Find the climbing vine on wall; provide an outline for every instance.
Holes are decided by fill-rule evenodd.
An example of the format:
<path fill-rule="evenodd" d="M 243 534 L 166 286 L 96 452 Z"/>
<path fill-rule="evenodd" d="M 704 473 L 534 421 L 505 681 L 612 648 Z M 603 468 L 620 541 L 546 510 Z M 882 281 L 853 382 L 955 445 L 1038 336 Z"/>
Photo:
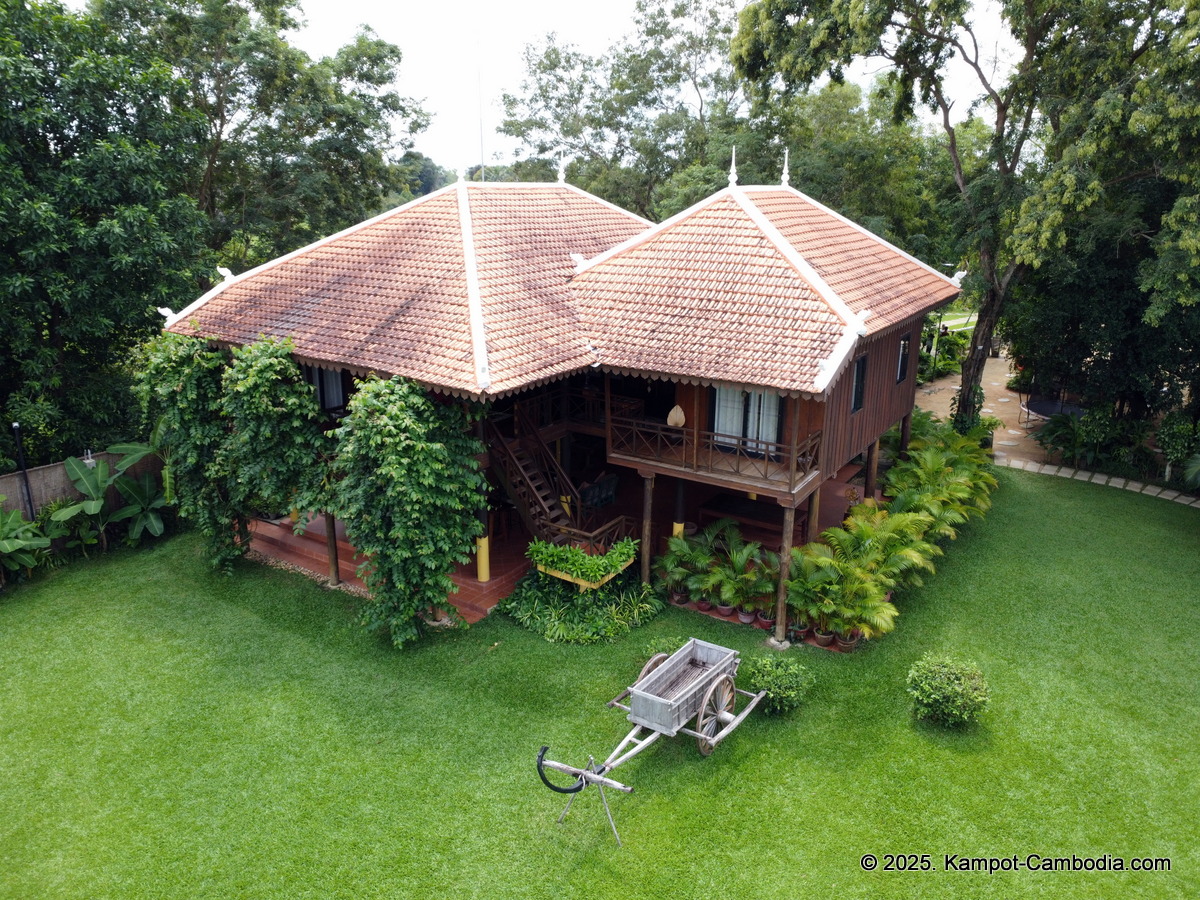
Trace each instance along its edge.
<path fill-rule="evenodd" d="M 281 513 L 293 510 L 324 510 L 326 506 L 326 485 L 334 441 L 322 430 L 320 410 L 312 387 L 303 380 L 301 371 L 291 355 L 293 348 L 291 340 L 264 339 L 234 350 L 232 362 L 223 375 L 221 405 L 229 430 L 223 447 L 224 469 L 234 476 L 229 483 L 230 502 L 242 513 Z"/>
<path fill-rule="evenodd" d="M 229 492 L 230 476 L 223 450 L 229 432 L 221 404 L 222 380 L 228 356 L 198 339 L 165 333 L 142 345 L 134 389 L 147 423 L 161 421 L 161 443 L 171 448 L 171 467 L 175 490 L 175 501 L 179 515 L 193 524 L 207 540 L 207 551 L 214 566 L 226 571 L 249 546 L 248 523 L 238 510 Z"/>
<path fill-rule="evenodd" d="M 460 406 L 435 402 L 418 384 L 399 378 L 365 381 L 351 400 L 348 415 L 336 432 L 339 448 L 334 470 L 340 477 L 334 489 L 333 512 L 344 522 L 349 541 L 369 560 L 359 570 L 372 592 L 361 619 L 368 628 L 386 629 L 394 645 L 399 647 L 420 635 L 422 613 L 432 609 L 457 615 L 446 597 L 456 589 L 449 575 L 455 564 L 466 562 L 482 527 L 477 515 L 486 482 L 476 458 L 484 449 L 471 435 L 471 415 Z"/>

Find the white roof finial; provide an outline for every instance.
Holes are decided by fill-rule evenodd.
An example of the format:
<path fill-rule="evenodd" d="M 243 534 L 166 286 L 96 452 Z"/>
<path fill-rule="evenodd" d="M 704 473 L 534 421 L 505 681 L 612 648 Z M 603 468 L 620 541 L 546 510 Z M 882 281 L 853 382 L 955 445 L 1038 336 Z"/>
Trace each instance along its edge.
<path fill-rule="evenodd" d="M 786 146 L 782 173 L 781 178 L 781 186 L 787 187 L 790 183 L 789 166 L 789 150 Z"/>
<path fill-rule="evenodd" d="M 559 184 L 564 184 L 566 175 L 566 166 L 564 158 L 560 153 L 558 163 L 557 179 Z"/>
<path fill-rule="evenodd" d="M 728 180 L 730 186 L 737 186 L 736 153 L 736 144 L 732 150 L 732 154 L 730 170 Z"/>

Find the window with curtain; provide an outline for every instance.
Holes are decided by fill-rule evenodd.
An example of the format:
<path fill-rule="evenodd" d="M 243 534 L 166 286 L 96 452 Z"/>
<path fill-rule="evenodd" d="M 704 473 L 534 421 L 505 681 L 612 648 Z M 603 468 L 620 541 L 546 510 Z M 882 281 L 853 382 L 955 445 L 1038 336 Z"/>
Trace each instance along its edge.
<path fill-rule="evenodd" d="M 715 391 L 713 430 L 717 433 L 716 442 L 731 447 L 742 445 L 747 452 L 765 454 L 768 450 L 767 444 L 779 441 L 780 421 L 779 395 L 771 392 L 753 391 L 718 386 Z"/>

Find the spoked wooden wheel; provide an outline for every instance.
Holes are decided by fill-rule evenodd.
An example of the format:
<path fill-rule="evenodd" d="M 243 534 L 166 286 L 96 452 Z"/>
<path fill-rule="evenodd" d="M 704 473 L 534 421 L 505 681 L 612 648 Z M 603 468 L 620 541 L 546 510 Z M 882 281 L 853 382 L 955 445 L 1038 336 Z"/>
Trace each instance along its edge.
<path fill-rule="evenodd" d="M 734 680 L 731 675 L 726 674 L 715 680 L 706 693 L 697 716 L 696 731 L 704 737 L 697 738 L 698 748 L 702 755 L 707 756 L 711 754 L 715 747 L 711 740 L 725 728 L 721 718 L 731 716 L 735 710 L 736 696 Z"/>
<path fill-rule="evenodd" d="M 669 658 L 669 654 L 665 653 L 657 653 L 649 659 L 642 669 L 635 683 L 642 681 L 645 677 L 657 669 L 664 662 Z"/>

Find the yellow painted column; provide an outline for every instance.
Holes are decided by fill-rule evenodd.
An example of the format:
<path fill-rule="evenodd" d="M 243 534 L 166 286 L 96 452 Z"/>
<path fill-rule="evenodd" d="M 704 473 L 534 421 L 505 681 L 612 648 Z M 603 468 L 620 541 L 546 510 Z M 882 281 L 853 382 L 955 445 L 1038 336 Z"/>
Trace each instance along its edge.
<path fill-rule="evenodd" d="M 490 579 L 490 545 L 489 538 L 485 535 L 476 539 L 476 546 L 477 580 L 481 583 L 487 583 Z"/>

